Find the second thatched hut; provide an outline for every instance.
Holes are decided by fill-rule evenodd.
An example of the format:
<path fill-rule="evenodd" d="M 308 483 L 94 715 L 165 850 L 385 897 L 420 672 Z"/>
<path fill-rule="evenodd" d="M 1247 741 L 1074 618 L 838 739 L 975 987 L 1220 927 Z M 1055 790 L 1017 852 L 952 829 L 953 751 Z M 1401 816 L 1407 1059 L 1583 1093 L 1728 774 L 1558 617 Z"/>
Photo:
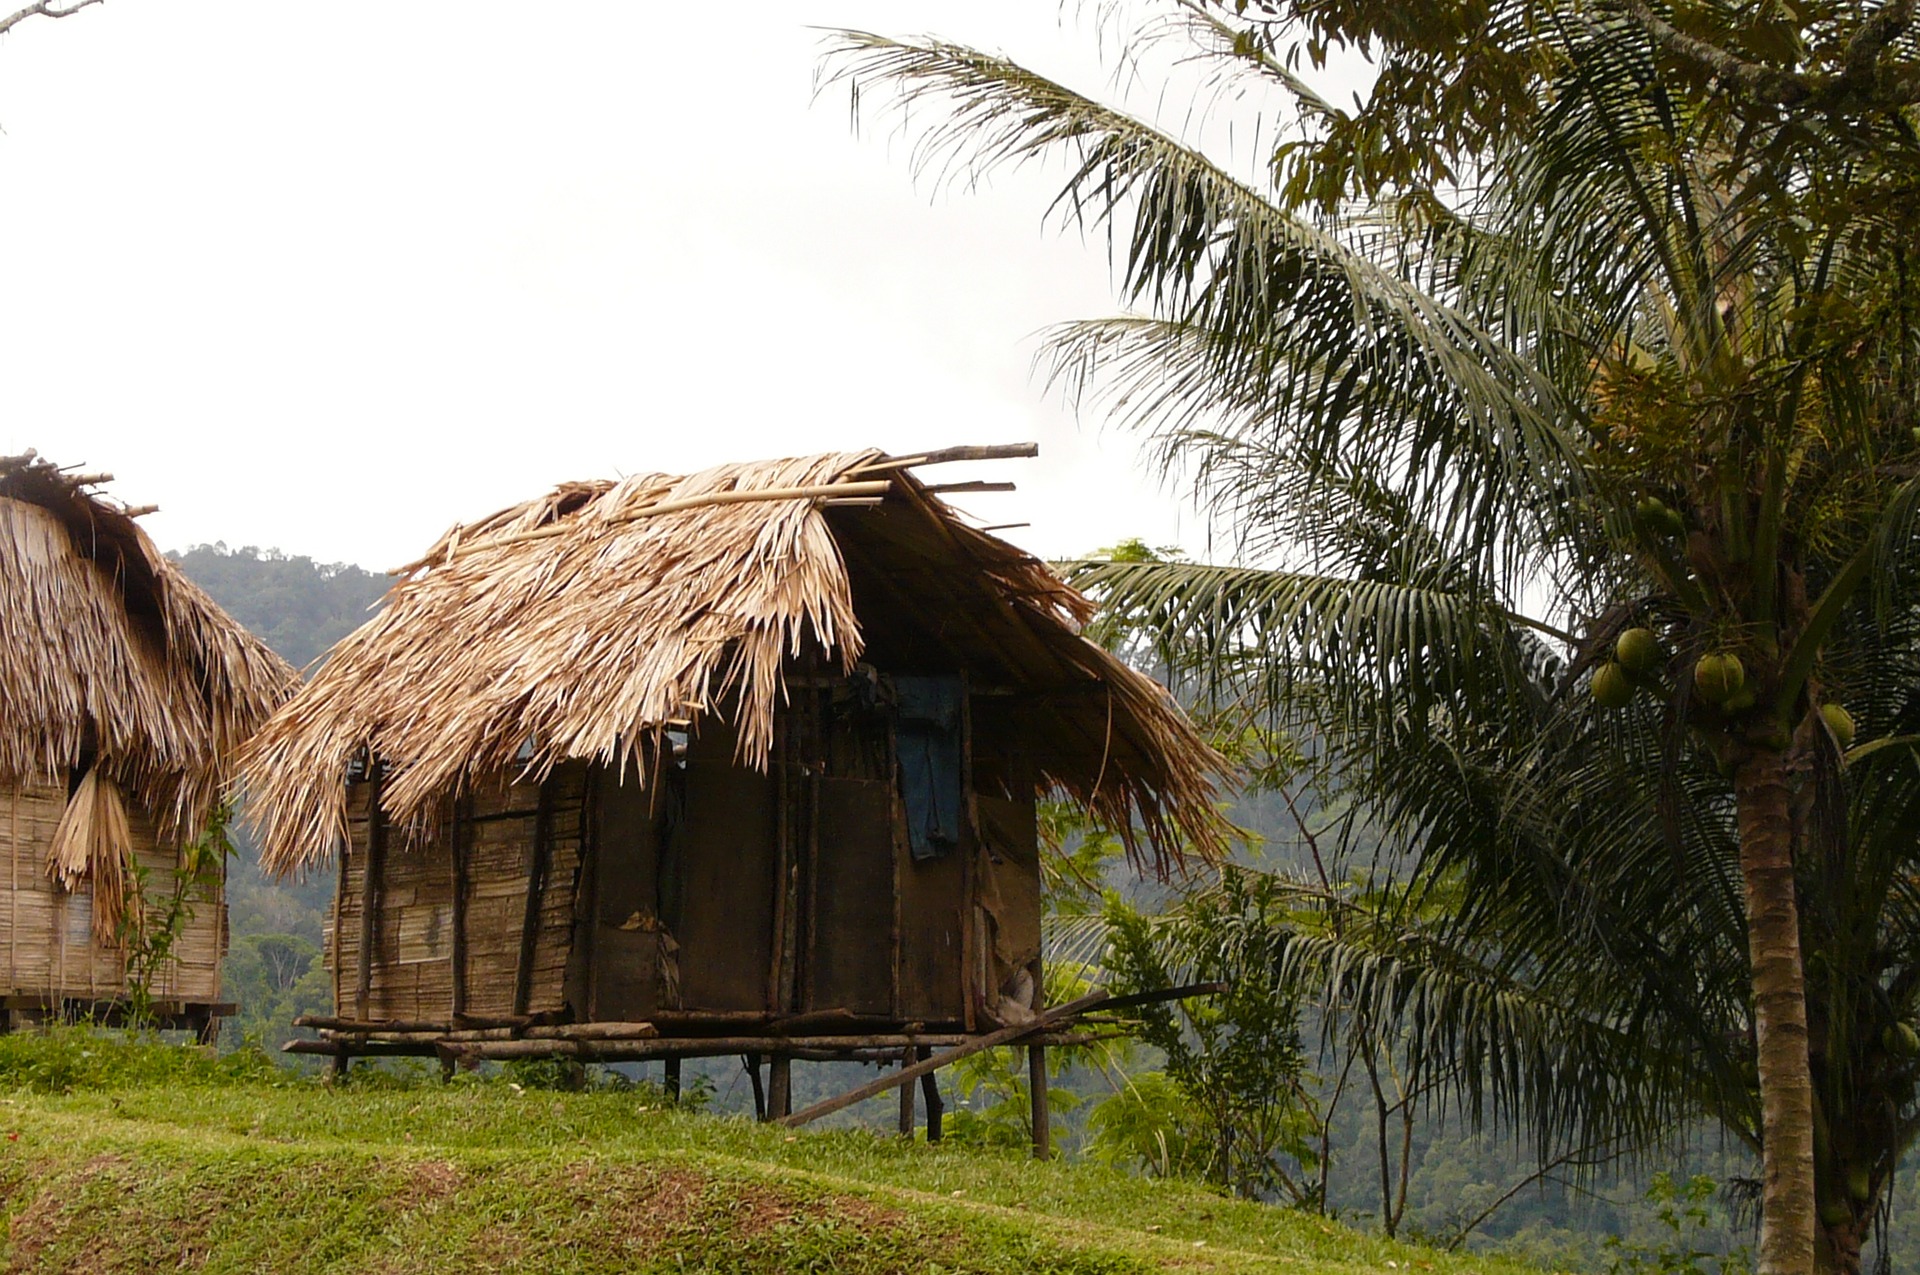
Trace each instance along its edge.
<path fill-rule="evenodd" d="M 223 847 L 201 844 L 236 748 L 294 689 L 295 671 L 229 617 L 157 550 L 128 509 L 94 490 L 107 476 L 62 470 L 30 453 L 0 459 L 0 799 L 0 960 L 5 966 L 0 1028 L 61 1015 L 120 1021 L 136 1003 L 161 1025 L 209 1032 L 223 1011 L 218 968 L 226 947 Z M 156 939 L 164 911 L 175 917 L 164 944 Z"/>

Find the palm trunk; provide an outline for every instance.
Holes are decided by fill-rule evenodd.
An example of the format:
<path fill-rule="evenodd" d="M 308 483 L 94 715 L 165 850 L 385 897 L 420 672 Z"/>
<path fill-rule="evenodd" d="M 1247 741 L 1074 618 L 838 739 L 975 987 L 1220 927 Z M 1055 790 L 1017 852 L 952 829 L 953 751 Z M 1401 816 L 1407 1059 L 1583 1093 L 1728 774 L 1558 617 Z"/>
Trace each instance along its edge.
<path fill-rule="evenodd" d="M 1758 1076 L 1763 1118 L 1763 1175 L 1759 1275 L 1809 1275 L 1814 1270 L 1816 1218 L 1812 1085 L 1793 857 L 1793 827 L 1784 753 L 1756 748 L 1741 762 L 1734 778 L 1756 1027 Z"/>

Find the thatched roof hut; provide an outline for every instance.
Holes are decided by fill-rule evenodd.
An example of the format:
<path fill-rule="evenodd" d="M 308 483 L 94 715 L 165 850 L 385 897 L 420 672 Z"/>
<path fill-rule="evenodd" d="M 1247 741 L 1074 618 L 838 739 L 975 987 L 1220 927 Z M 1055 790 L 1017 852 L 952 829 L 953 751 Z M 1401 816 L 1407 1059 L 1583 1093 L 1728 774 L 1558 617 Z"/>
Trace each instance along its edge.
<path fill-rule="evenodd" d="M 338 645 L 307 687 L 265 726 L 245 751 L 250 810 L 270 870 L 298 871 L 348 849 L 332 945 L 338 1004 L 361 1021 L 474 1019 L 490 986 L 517 990 L 484 1012 L 504 1020 L 730 1015 L 844 1012 L 863 1019 L 968 1024 L 995 1013 L 1001 975 L 1038 957 L 1034 794 L 1060 790 L 1085 804 L 1155 861 L 1221 847 L 1214 783 L 1221 764 L 1163 688 L 1079 635 L 1092 606 L 1030 555 L 970 525 L 912 470 L 941 456 L 894 457 L 867 450 L 573 484 L 452 530 L 401 574 L 383 612 Z M 515 840 L 527 932 L 512 944 L 486 933 L 477 910 L 507 887 L 478 881 L 476 853 Z M 838 902 L 861 896 L 872 880 L 878 970 L 842 969 L 825 949 Z M 605 996 L 607 953 L 631 948 L 643 933 L 651 968 L 670 944 L 678 968 Z M 958 868 L 929 894 L 927 927 L 900 900 L 976 853 L 1020 877 L 996 885 L 992 871 Z M 972 938 L 971 911 L 987 896 L 1007 941 L 997 973 Z M 913 946 L 929 925 L 955 950 L 914 967 Z M 634 860 L 630 899 L 608 901 L 615 854 Z M 939 808 L 942 767 L 961 813 Z M 727 894 L 726 921 L 701 910 Z M 962 980 L 963 946 L 980 968 Z"/>
<path fill-rule="evenodd" d="M 8 710 L 0 724 L 0 820 L 8 829 L 9 863 L 0 866 L 0 925 L 8 926 L 9 1002 L 110 999 L 124 988 L 115 931 L 125 910 L 140 903 L 128 893 L 136 861 L 168 869 L 179 845 L 198 836 L 220 793 L 236 749 L 297 684 L 296 672 L 230 618 L 158 551 L 134 520 L 139 514 L 94 490 L 106 477 L 62 470 L 30 453 L 0 459 L 0 689 Z M 183 968 L 172 975 L 180 1000 L 217 1001 L 217 961 L 224 942 L 224 902 L 205 899 L 180 947 Z M 84 951 L 69 930 L 92 936 Z"/>

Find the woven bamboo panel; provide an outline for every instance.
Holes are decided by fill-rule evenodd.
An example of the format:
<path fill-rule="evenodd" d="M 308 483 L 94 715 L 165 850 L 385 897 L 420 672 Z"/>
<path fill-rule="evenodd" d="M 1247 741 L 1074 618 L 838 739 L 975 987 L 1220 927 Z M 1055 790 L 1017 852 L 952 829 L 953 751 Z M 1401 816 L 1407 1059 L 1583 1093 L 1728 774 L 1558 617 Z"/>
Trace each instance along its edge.
<path fill-rule="evenodd" d="M 457 832 L 465 841 L 465 1009 L 474 1015 L 512 1012 L 540 804 L 538 784 L 496 782 L 477 784 Z M 452 843 L 456 823 L 449 817 L 428 842 L 403 849 L 399 838 L 389 834 L 381 876 L 367 1014 L 375 1019 L 444 1020 L 453 1008 L 454 894 Z M 550 857 L 541 899 L 532 967 L 530 1011 L 558 1010 L 564 1002 L 564 976 L 572 945 L 574 896 L 584 824 L 585 767 L 561 768 L 550 780 Z M 334 974 L 335 1004 L 341 1013 L 357 1014 L 360 933 L 368 841 L 366 785 L 356 784 L 348 796 L 350 847 L 343 881 L 326 933 L 327 958 Z"/>
<path fill-rule="evenodd" d="M 96 942 L 92 936 L 91 892 L 86 886 L 68 895 L 45 874 L 47 855 L 67 800 L 65 789 L 47 785 L 0 786 L 0 838 L 5 838 L 0 860 L 0 959 L 5 959 L 11 993 L 73 999 L 119 996 L 126 988 L 125 956 L 116 948 Z M 228 942 L 226 910 L 222 889 L 215 887 L 189 895 L 191 913 L 174 948 L 174 959 L 156 974 L 150 991 L 157 997 L 204 1001 L 219 1000 L 219 966 Z M 178 849 L 158 844 L 152 819 L 133 802 L 128 807 L 135 857 L 147 869 L 150 906 L 160 907 L 160 895 L 171 891 Z"/>

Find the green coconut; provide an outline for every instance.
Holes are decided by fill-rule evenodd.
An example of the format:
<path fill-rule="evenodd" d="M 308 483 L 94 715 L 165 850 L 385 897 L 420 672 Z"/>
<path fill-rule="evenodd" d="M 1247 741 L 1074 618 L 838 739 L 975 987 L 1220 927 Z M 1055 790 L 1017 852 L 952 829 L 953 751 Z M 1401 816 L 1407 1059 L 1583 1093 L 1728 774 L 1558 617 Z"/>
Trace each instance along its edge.
<path fill-rule="evenodd" d="M 1710 653 L 1698 659 L 1694 671 L 1694 684 L 1701 697 L 1711 703 L 1724 705 L 1734 698 L 1745 686 L 1745 668 L 1738 656 L 1730 653 Z"/>
<path fill-rule="evenodd" d="M 1882 1034 L 1882 1044 L 1886 1052 L 1897 1057 L 1910 1058 L 1920 1055 L 1920 1034 L 1909 1023 L 1897 1022 L 1886 1027 Z"/>
<path fill-rule="evenodd" d="M 1872 1183 L 1871 1174 L 1867 1167 L 1856 1165 L 1849 1170 L 1847 1182 L 1849 1194 L 1854 1200 L 1864 1202 L 1870 1198 Z"/>
<path fill-rule="evenodd" d="M 1720 707 L 1726 712 L 1730 714 L 1742 713 L 1754 707 L 1757 702 L 1757 694 L 1752 686 L 1744 686 Z"/>
<path fill-rule="evenodd" d="M 1631 673 L 1644 673 L 1650 671 L 1658 664 L 1662 653 L 1659 640 L 1652 630 L 1642 627 L 1634 627 L 1624 631 L 1617 640 L 1615 648 L 1615 660 Z"/>
<path fill-rule="evenodd" d="M 1852 1209 L 1847 1205 L 1838 1201 L 1827 1203 L 1821 1207 L 1819 1215 L 1822 1223 L 1829 1228 L 1837 1228 L 1849 1224 L 1853 1219 Z"/>
<path fill-rule="evenodd" d="M 1590 688 L 1594 701 L 1603 708 L 1618 709 L 1625 707 L 1633 698 L 1634 688 L 1627 672 L 1618 662 L 1608 661 L 1597 668 L 1592 676 Z"/>
<path fill-rule="evenodd" d="M 1852 746 L 1856 732 L 1856 726 L 1850 714 L 1841 706 L 1835 703 L 1825 703 L 1820 706 L 1820 714 L 1842 751 Z"/>

